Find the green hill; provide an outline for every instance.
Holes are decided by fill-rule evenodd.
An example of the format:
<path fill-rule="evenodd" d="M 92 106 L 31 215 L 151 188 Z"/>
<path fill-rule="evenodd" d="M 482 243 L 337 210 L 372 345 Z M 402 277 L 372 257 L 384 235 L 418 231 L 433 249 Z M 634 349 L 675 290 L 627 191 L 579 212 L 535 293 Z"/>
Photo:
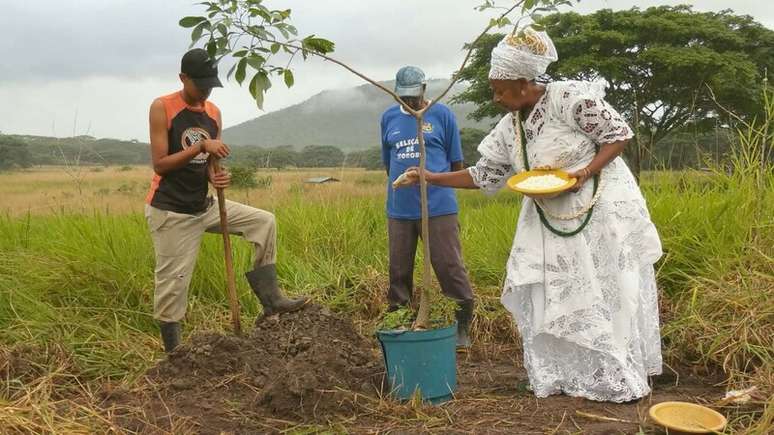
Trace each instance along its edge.
<path fill-rule="evenodd" d="M 392 98 L 369 84 L 341 90 L 326 90 L 297 105 L 263 115 L 252 120 L 225 129 L 223 133 L 224 141 L 233 145 L 255 145 L 263 147 L 291 146 L 298 150 L 306 146 L 331 145 L 346 151 L 363 150 L 380 144 L 379 133 L 381 113 L 391 105 L 395 104 Z M 467 120 L 465 116 L 475 108 L 471 105 L 449 105 L 456 115 L 460 128 L 473 127 L 488 130 L 490 121 L 478 122 Z M 428 97 L 435 97 L 448 85 L 448 80 L 433 80 L 428 83 Z M 456 85 L 444 100 L 464 89 L 463 85 Z M 384 82 L 385 86 L 392 89 L 394 82 Z"/>

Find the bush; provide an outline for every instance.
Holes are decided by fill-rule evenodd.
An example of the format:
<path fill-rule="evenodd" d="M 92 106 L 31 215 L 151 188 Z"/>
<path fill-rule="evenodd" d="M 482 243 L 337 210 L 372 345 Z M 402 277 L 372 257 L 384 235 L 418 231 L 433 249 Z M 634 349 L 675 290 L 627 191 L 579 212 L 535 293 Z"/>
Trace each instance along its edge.
<path fill-rule="evenodd" d="M 249 188 L 254 188 L 258 186 L 258 182 L 256 179 L 255 168 L 251 166 L 236 166 L 229 168 L 231 175 L 231 185 L 236 188 L 248 189 Z"/>

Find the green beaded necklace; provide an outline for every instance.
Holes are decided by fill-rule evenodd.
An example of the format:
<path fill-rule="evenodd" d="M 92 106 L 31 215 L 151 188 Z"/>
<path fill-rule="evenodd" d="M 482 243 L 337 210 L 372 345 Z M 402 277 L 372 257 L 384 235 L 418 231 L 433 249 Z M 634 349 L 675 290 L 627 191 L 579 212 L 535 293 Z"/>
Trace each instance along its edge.
<path fill-rule="evenodd" d="M 590 207 L 585 218 L 578 228 L 574 230 L 568 231 L 561 230 L 552 226 L 548 221 L 543 210 L 541 208 L 539 204 L 535 201 L 536 208 L 541 222 L 549 231 L 561 237 L 571 237 L 576 235 L 582 231 L 587 225 L 591 218 L 594 206 Z M 519 112 L 520 122 L 519 123 L 521 147 L 525 170 L 529 171 L 530 167 L 527 155 L 526 142 L 523 125 L 523 117 L 521 112 Z M 599 184 L 599 174 L 594 174 L 593 195 L 596 195 Z M 597 150 L 598 152 L 598 146 L 596 146 Z"/>

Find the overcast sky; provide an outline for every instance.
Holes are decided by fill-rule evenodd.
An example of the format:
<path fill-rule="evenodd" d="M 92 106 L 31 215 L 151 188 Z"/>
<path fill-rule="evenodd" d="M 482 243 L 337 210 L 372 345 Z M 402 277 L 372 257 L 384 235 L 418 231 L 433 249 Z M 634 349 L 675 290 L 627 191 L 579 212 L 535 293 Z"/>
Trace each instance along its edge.
<path fill-rule="evenodd" d="M 84 134 L 100 137 L 147 140 L 147 111 L 152 98 L 178 90 L 179 57 L 188 49 L 190 30 L 178 27 L 178 19 L 188 15 L 203 15 L 195 0 L 1 0 L 0 29 L 4 30 L 0 43 L 0 133 L 64 136 Z M 351 64 L 371 77 L 383 80 L 390 79 L 403 64 L 420 64 L 431 77 L 448 77 L 462 62 L 461 44 L 474 39 L 491 16 L 472 10 L 481 0 L 289 0 L 268 2 L 271 7 L 293 9 L 293 21 L 302 35 L 313 33 L 337 42 L 335 57 Z M 265 110 L 272 111 L 300 102 L 325 89 L 362 85 L 362 80 L 335 66 L 313 58 L 305 63 L 296 63 L 296 85 L 289 90 L 277 82 L 267 95 Z M 713 11 L 731 8 L 738 13 L 749 14 L 768 27 L 774 28 L 774 7 L 761 0 L 712 0 L 680 1 L 582 0 L 575 10 L 584 13 L 602 8 L 627 9 L 635 5 L 644 8 L 655 5 L 691 3 L 696 10 Z M 226 127 L 261 115 L 246 90 L 233 81 L 225 82 L 225 71 L 222 67 L 221 75 L 226 88 L 214 90 L 211 99 L 221 107 Z"/>

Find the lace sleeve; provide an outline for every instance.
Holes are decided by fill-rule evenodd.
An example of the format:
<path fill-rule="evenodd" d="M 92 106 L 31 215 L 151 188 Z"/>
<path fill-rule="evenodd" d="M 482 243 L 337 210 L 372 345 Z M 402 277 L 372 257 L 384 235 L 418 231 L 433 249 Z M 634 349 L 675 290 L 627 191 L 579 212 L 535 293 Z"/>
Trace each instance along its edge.
<path fill-rule="evenodd" d="M 632 138 L 633 134 L 631 129 L 621 115 L 602 98 L 581 98 L 575 102 L 571 112 L 574 123 L 581 131 L 591 139 L 600 144 L 611 143 Z"/>
<path fill-rule="evenodd" d="M 468 170 L 475 184 L 487 194 L 494 194 L 503 187 L 507 179 L 514 173 L 513 165 L 501 163 L 486 157 L 481 157 L 478 161 L 475 166 L 469 167 Z"/>

